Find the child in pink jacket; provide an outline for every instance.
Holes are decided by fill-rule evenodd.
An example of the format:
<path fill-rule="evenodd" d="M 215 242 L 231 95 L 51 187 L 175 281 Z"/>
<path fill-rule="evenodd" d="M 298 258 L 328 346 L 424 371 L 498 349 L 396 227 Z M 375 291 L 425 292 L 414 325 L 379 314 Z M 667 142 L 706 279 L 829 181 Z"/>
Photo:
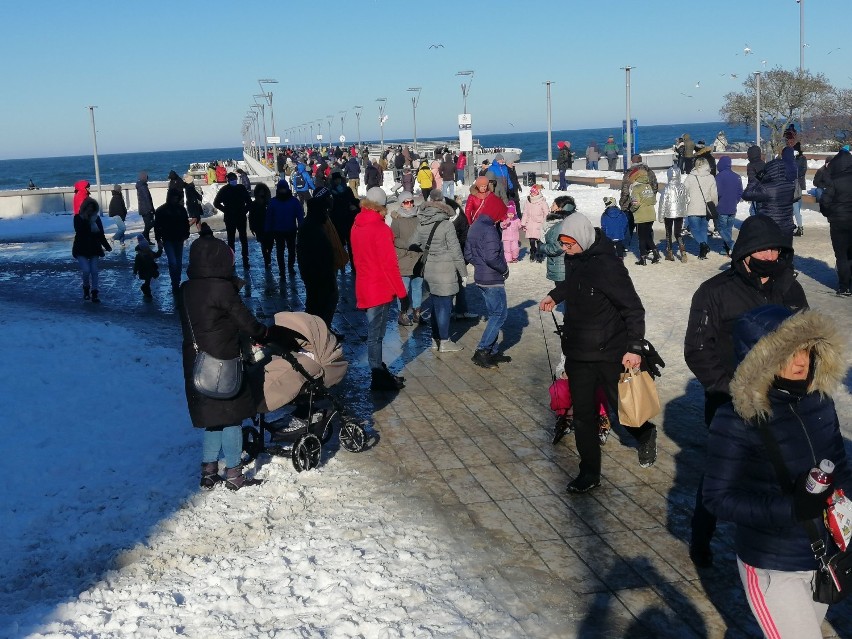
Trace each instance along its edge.
<path fill-rule="evenodd" d="M 542 262 L 544 257 L 538 257 L 538 249 L 542 235 L 542 226 L 550 210 L 548 203 L 540 191 L 539 185 L 533 184 L 530 188 L 530 194 L 525 200 L 523 212 L 522 229 L 524 230 L 530 246 L 529 256 L 530 261 L 537 261 Z"/>
<path fill-rule="evenodd" d="M 521 222 L 517 215 L 514 202 L 510 201 L 507 206 L 507 219 L 503 220 L 500 224 L 502 231 L 502 239 L 505 259 L 507 263 L 517 263 L 519 252 L 519 235 Z"/>

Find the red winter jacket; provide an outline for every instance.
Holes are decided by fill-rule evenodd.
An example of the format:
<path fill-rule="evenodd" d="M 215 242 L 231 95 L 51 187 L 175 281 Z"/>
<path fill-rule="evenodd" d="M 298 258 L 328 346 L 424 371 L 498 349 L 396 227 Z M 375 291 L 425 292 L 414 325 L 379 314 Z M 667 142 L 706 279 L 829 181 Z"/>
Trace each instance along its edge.
<path fill-rule="evenodd" d="M 396 297 L 403 299 L 407 292 L 402 281 L 391 229 L 385 222 L 382 213 L 364 206 L 369 201 L 364 201 L 360 212 L 355 218 L 350 237 L 356 274 L 355 290 L 357 308 L 364 309 L 382 305 L 391 301 Z"/>

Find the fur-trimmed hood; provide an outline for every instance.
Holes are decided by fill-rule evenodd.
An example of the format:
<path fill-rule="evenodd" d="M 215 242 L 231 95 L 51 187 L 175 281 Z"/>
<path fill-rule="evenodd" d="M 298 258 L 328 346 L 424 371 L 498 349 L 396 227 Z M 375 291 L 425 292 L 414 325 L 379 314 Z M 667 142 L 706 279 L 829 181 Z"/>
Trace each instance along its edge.
<path fill-rule="evenodd" d="M 739 363 L 730 386 L 734 409 L 745 420 L 771 416 L 769 393 L 779 369 L 799 350 L 809 350 L 812 354 L 812 371 L 808 392 L 830 395 L 837 389 L 845 372 L 843 341 L 834 322 L 824 315 L 812 310 L 794 312 L 782 306 L 763 306 L 743 314 L 737 321 L 733 331 L 734 347 Z"/>

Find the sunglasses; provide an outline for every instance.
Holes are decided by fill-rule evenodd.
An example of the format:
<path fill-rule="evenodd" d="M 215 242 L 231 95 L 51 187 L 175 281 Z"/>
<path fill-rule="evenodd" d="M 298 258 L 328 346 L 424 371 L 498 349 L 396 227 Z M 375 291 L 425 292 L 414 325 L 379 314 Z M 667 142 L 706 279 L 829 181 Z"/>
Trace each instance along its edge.
<path fill-rule="evenodd" d="M 576 245 L 577 245 L 577 242 L 573 242 L 559 241 L 560 245 L 566 248 L 571 248 Z"/>
<path fill-rule="evenodd" d="M 415 201 L 411 200 L 406 200 L 401 203 L 404 205 L 413 205 Z"/>

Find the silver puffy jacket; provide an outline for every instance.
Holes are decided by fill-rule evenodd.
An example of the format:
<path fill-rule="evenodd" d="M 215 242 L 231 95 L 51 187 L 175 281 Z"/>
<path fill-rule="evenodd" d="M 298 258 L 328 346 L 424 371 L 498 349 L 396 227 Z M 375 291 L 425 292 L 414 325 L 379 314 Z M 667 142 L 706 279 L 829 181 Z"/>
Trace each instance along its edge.
<path fill-rule="evenodd" d="M 658 202 L 657 216 L 657 220 L 661 222 L 667 218 L 684 218 L 687 214 L 688 197 L 686 188 L 681 179 L 681 174 L 678 168 L 673 165 L 667 170 L 667 184 Z"/>

